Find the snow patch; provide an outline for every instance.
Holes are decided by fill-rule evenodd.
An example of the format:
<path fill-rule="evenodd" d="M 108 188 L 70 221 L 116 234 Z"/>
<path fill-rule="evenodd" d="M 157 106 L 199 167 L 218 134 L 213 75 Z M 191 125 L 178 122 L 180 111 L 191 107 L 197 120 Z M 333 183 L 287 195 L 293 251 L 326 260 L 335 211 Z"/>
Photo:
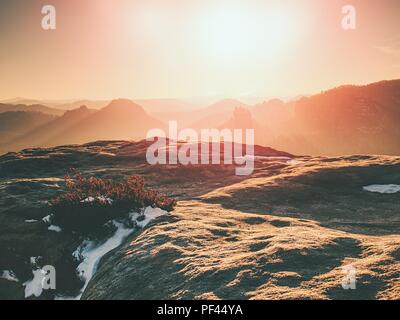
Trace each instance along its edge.
<path fill-rule="evenodd" d="M 53 231 L 58 233 L 62 231 L 62 229 L 58 226 L 54 225 L 50 225 L 48 228 L 48 230 Z"/>
<path fill-rule="evenodd" d="M 113 221 L 114 224 L 117 228 L 116 232 L 107 241 L 100 245 L 96 245 L 96 243 L 92 241 L 85 241 L 82 246 L 72 255 L 76 257 L 79 256 L 84 259 L 77 268 L 78 273 L 82 278 L 86 282 L 80 293 L 76 299 L 79 299 L 86 288 L 89 282 L 96 270 L 99 262 L 102 257 L 106 254 L 120 245 L 127 236 L 133 232 L 133 229 L 128 229 L 121 223 Z"/>
<path fill-rule="evenodd" d="M 365 186 L 364 185 L 363 190 L 376 193 L 389 194 L 393 194 L 399 192 L 400 192 L 400 185 L 393 184 L 389 184 L 383 185 L 375 184 L 373 185 Z"/>
<path fill-rule="evenodd" d="M 134 232 L 135 228 L 127 228 L 122 222 L 112 221 L 117 229 L 113 235 L 100 245 L 92 241 L 85 240 L 82 244 L 73 254 L 74 257 L 78 259 L 82 259 L 82 261 L 77 268 L 78 273 L 85 283 L 80 293 L 77 297 L 64 297 L 58 296 L 57 300 L 78 300 L 80 299 L 90 280 L 96 271 L 99 262 L 104 255 L 121 245 L 125 238 Z M 141 215 L 137 213 L 129 215 L 133 222 L 135 222 L 138 227 L 143 228 L 149 224 L 154 219 L 160 216 L 167 214 L 167 212 L 158 208 L 147 207 L 144 212 L 144 219 L 137 220 Z"/>
<path fill-rule="evenodd" d="M 10 281 L 17 282 L 19 281 L 16 277 L 13 271 L 7 270 L 5 270 L 0 273 L 1 274 L 0 278 L 3 279 Z"/>
<path fill-rule="evenodd" d="M 50 223 L 51 217 L 52 219 L 52 214 L 51 214 L 47 216 L 42 219 L 42 221 L 46 223 Z"/>
<path fill-rule="evenodd" d="M 30 296 L 40 297 L 43 291 L 43 287 L 42 283 L 45 276 L 46 275 L 44 271 L 40 269 L 36 269 L 38 270 L 32 270 L 33 275 L 33 279 L 23 283 L 23 286 L 25 286 L 25 298 L 32 297 Z"/>
<path fill-rule="evenodd" d="M 32 266 L 36 266 L 38 265 L 38 261 L 43 258 L 40 256 L 37 257 L 30 257 L 30 263 Z"/>
<path fill-rule="evenodd" d="M 32 219 L 28 219 L 24 221 L 27 223 L 34 223 L 38 221 L 39 220 Z"/>
<path fill-rule="evenodd" d="M 132 221 L 136 222 L 137 226 L 141 228 L 143 228 L 147 226 L 151 221 L 158 217 L 166 214 L 166 211 L 163 210 L 158 208 L 147 207 L 144 212 L 144 219 L 137 219 L 143 215 L 141 215 L 137 213 L 131 213 L 131 217 Z"/>
<path fill-rule="evenodd" d="M 95 198 L 90 196 L 90 197 L 87 198 L 79 202 L 84 203 L 88 203 L 96 201 L 95 200 Z"/>
<path fill-rule="evenodd" d="M 95 201 L 96 199 L 100 201 L 105 202 L 109 204 L 112 204 L 113 200 L 107 197 L 103 196 L 99 196 L 95 198 L 91 196 L 81 201 L 81 203 L 91 203 Z"/>

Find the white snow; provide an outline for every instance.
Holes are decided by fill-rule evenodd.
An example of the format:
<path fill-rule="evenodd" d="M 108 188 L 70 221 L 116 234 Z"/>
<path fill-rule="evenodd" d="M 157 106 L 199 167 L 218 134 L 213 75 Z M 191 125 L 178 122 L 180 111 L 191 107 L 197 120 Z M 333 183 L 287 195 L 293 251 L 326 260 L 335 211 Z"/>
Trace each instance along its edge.
<path fill-rule="evenodd" d="M 54 225 L 50 225 L 48 228 L 48 230 L 53 231 L 58 233 L 62 231 L 62 229 L 58 226 Z"/>
<path fill-rule="evenodd" d="M 27 298 L 33 296 L 38 297 L 42 294 L 43 290 L 42 282 L 45 277 L 45 273 L 42 269 L 38 269 L 36 270 L 32 270 L 33 275 L 33 279 L 23 283 L 23 286 L 25 286 L 25 298 Z"/>
<path fill-rule="evenodd" d="M 100 196 L 96 198 L 101 201 L 106 202 L 109 204 L 112 204 L 113 200 L 107 197 L 103 196 Z"/>
<path fill-rule="evenodd" d="M 39 256 L 37 257 L 30 257 L 30 262 L 32 266 L 37 266 L 37 261 L 43 257 Z"/>
<path fill-rule="evenodd" d="M 112 221 L 117 228 L 113 236 L 112 236 L 103 243 L 99 245 L 92 241 L 84 241 L 80 247 L 73 253 L 74 257 L 83 259 L 77 268 L 77 272 L 85 282 L 80 294 L 76 297 L 57 297 L 58 300 L 78 300 L 80 299 L 90 280 L 96 271 L 99 262 L 103 256 L 120 245 L 126 237 L 133 233 L 134 228 L 128 228 L 122 223 L 116 221 Z M 140 214 L 131 214 L 131 218 L 140 228 L 144 228 L 150 222 L 159 216 L 167 214 L 167 212 L 158 208 L 147 207 L 144 211 L 145 219 L 141 221 L 136 221 Z"/>
<path fill-rule="evenodd" d="M 389 184 L 383 185 L 375 184 L 373 185 L 365 186 L 364 185 L 363 190 L 376 193 L 389 194 L 393 194 L 399 192 L 400 192 L 400 185 L 393 184 Z"/>
<path fill-rule="evenodd" d="M 90 203 L 95 201 L 96 199 L 101 201 L 106 202 L 109 204 L 112 204 L 113 200 L 107 197 L 103 196 L 99 196 L 95 198 L 91 196 L 81 201 L 81 203 Z"/>
<path fill-rule="evenodd" d="M 126 237 L 133 232 L 133 229 L 124 228 L 126 227 L 122 223 L 114 222 L 114 224 L 117 228 L 117 229 L 113 236 L 108 239 L 107 241 L 100 245 L 96 245 L 93 241 L 87 241 L 80 247 L 82 248 L 79 252 L 75 252 L 73 256 L 77 256 L 80 252 L 80 254 L 83 260 L 77 268 L 78 273 L 82 278 L 85 282 L 85 284 L 81 291 L 81 294 L 75 299 L 80 299 L 81 295 L 86 288 L 89 282 L 96 270 L 99 262 L 102 257 L 110 251 L 114 249 L 119 246 Z"/>
<path fill-rule="evenodd" d="M 46 223 L 50 223 L 50 221 L 52 217 L 51 213 L 50 215 L 47 216 L 42 219 L 42 221 Z"/>
<path fill-rule="evenodd" d="M 158 208 L 147 207 L 144 212 L 144 214 L 145 218 L 143 220 L 139 221 L 137 220 L 140 215 L 137 213 L 132 213 L 131 216 L 132 221 L 136 222 L 136 223 L 140 228 L 144 228 L 149 223 L 153 220 L 158 217 L 166 214 L 166 211 L 163 210 Z"/>
<path fill-rule="evenodd" d="M 27 223 L 34 223 L 38 221 L 34 219 L 33 219 L 28 219 L 24 221 Z"/>
<path fill-rule="evenodd" d="M 5 270 L 1 272 L 1 274 L 0 278 L 3 279 L 10 281 L 17 282 L 19 281 L 16 277 L 13 271 L 7 270 Z"/>
<path fill-rule="evenodd" d="M 90 197 L 87 198 L 79 202 L 83 203 L 90 202 L 94 202 L 95 200 L 95 198 L 90 196 Z"/>

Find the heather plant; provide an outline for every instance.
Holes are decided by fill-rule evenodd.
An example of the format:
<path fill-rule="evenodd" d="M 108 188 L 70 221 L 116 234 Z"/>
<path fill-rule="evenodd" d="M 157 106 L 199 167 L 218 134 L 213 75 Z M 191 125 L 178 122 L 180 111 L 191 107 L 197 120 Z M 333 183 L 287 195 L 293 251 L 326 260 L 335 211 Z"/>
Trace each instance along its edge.
<path fill-rule="evenodd" d="M 49 202 L 52 215 L 51 218 L 51 223 L 61 227 L 64 231 L 70 231 L 85 234 L 98 233 L 111 225 L 109 222 L 113 220 L 128 220 L 130 212 L 141 213 L 147 206 L 156 207 L 168 211 L 172 211 L 176 203 L 175 200 L 161 194 L 158 191 L 146 188 L 144 179 L 139 176 L 132 176 L 121 182 L 115 182 L 111 180 L 93 177 L 84 177 L 80 172 L 74 171 L 65 177 L 66 192 L 58 196 Z"/>

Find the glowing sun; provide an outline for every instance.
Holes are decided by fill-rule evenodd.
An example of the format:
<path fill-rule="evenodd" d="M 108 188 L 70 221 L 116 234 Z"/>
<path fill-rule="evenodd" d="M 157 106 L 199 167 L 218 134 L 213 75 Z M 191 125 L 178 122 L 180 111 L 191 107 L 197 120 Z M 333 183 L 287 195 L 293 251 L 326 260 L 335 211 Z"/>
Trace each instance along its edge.
<path fill-rule="evenodd" d="M 198 30 L 201 47 L 209 56 L 219 59 L 231 59 L 229 58 L 241 59 L 259 52 L 275 57 L 287 49 L 286 45 L 296 37 L 296 28 L 292 13 L 284 10 L 273 9 L 269 11 L 257 11 L 254 9 L 235 7 L 221 8 L 217 8 L 204 13 L 201 18 Z"/>

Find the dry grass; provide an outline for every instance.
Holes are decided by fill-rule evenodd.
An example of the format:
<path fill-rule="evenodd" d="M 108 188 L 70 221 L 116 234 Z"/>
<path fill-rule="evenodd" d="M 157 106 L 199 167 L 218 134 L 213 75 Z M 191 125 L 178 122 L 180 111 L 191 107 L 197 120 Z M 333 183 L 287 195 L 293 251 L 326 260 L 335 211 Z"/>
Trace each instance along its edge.
<path fill-rule="evenodd" d="M 230 299 L 398 299 L 399 287 L 395 280 L 399 278 L 400 265 L 393 255 L 400 250 L 400 236 L 382 236 L 378 237 L 352 234 L 322 227 L 314 221 L 255 214 L 232 210 L 227 210 L 218 205 L 206 204 L 196 201 L 180 202 L 169 218 L 168 223 L 159 223 L 144 232 L 122 248 L 114 256 L 104 263 L 86 293 L 87 299 L 115 299 L 128 297 L 132 299 L 205 299 L 209 298 Z M 341 285 L 344 275 L 342 267 L 351 264 L 357 269 L 357 290 L 344 290 Z M 134 273 L 126 272 L 130 268 L 136 268 Z"/>
<path fill-rule="evenodd" d="M 16 298 L 23 295 L 22 282 L 32 277 L 29 257 L 42 255 L 45 263 L 55 265 L 58 271 L 57 287 L 63 295 L 73 295 L 71 281 L 74 269 L 65 272 L 66 259 L 70 259 L 82 239 L 67 232 L 56 233 L 49 231 L 41 219 L 49 213 L 43 207 L 43 201 L 65 193 L 64 184 L 56 179 L 62 178 L 66 167 L 76 167 L 88 177 L 95 175 L 101 179 L 80 190 L 81 195 L 76 198 L 77 212 L 82 208 L 79 200 L 88 196 L 117 197 L 109 191 L 106 180 L 125 184 L 125 178 L 133 174 L 144 176 L 148 185 L 180 200 L 175 209 L 168 215 L 159 218 L 142 231 L 134 234 L 120 247 L 102 259 L 101 264 L 83 296 L 88 299 L 328 299 L 400 299 L 400 246 L 398 204 L 399 194 L 387 195 L 364 192 L 361 187 L 370 184 L 398 183 L 400 176 L 400 158 L 383 156 L 349 156 L 332 158 L 316 157 L 302 157 L 290 162 L 273 160 L 258 161 L 253 176 L 239 178 L 232 175 L 233 170 L 220 166 L 184 168 L 180 166 L 147 166 L 145 160 L 146 143 L 103 142 L 79 146 L 59 147 L 47 150 L 32 150 L 0 157 L 1 232 L 0 269 L 15 271 L 22 283 L 10 283 L 19 288 L 18 295 L 6 287 L 6 296 Z M 357 268 L 357 290 L 342 290 L 341 283 L 343 276 L 342 267 L 350 263 Z M 99 207 L 106 207 L 106 216 L 114 219 L 120 214 L 124 216 L 126 210 L 107 212 L 110 205 L 99 198 Z M 65 214 L 69 220 L 75 215 L 74 208 L 66 206 Z M 37 219 L 38 223 L 26 224 L 24 219 Z M 71 183 L 79 180 L 72 176 Z"/>

